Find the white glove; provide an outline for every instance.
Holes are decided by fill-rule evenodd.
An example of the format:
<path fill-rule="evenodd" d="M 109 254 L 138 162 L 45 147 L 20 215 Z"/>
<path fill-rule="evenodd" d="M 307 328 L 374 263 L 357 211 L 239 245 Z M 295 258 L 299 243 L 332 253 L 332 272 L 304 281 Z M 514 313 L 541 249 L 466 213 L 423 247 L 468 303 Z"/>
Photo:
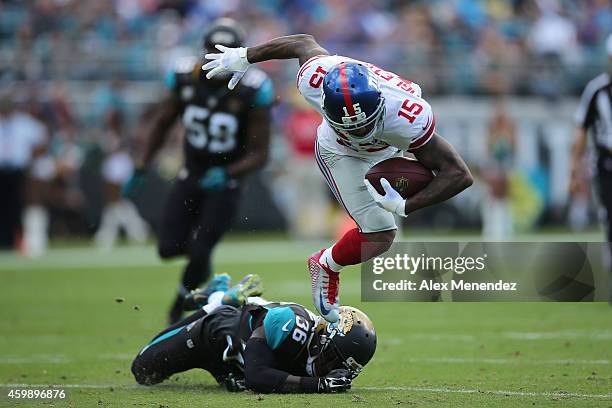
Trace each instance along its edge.
<path fill-rule="evenodd" d="M 218 53 L 210 53 L 205 55 L 205 58 L 211 60 L 201 67 L 204 70 L 211 70 L 205 75 L 208 80 L 221 73 L 234 73 L 228 84 L 229 90 L 233 89 L 240 80 L 247 70 L 250 64 L 247 59 L 247 48 L 243 47 L 235 48 L 226 47 L 216 43 L 215 48 L 222 52 Z"/>
<path fill-rule="evenodd" d="M 377 205 L 386 210 L 403 217 L 406 217 L 405 210 L 406 200 L 401 197 L 400 193 L 395 190 L 385 178 L 381 178 L 380 182 L 386 194 L 384 195 L 379 194 L 366 178 L 364 182 L 370 194 L 373 198 Z"/>

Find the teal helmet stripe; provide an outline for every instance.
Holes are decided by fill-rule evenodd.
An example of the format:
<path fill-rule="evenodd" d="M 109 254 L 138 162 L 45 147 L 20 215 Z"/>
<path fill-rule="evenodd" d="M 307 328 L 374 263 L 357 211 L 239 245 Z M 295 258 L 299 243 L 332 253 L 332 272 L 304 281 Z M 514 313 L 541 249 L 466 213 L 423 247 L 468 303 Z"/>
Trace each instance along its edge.
<path fill-rule="evenodd" d="M 266 340 L 270 348 L 274 350 L 279 347 L 293 329 L 295 325 L 295 314 L 290 307 L 277 307 L 269 310 L 264 319 L 263 325 Z"/>

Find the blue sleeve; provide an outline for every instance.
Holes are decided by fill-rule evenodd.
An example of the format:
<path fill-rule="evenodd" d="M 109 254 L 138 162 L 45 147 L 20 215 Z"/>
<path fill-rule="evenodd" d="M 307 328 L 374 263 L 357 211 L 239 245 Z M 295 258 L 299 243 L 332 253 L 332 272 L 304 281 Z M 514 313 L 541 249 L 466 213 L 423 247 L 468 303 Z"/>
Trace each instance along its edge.
<path fill-rule="evenodd" d="M 268 346 L 273 350 L 277 349 L 287 337 L 293 329 L 295 325 L 295 314 L 290 307 L 276 307 L 268 311 L 263 321 L 264 333 Z"/>
<path fill-rule="evenodd" d="M 173 91 L 175 90 L 177 81 L 176 78 L 176 72 L 173 70 L 171 70 L 167 72 L 165 79 L 165 85 L 168 90 Z"/>
<path fill-rule="evenodd" d="M 272 104 L 274 97 L 274 87 L 272 82 L 268 77 L 257 90 L 254 96 L 253 101 L 253 107 L 257 108 L 258 107 L 266 107 Z"/>

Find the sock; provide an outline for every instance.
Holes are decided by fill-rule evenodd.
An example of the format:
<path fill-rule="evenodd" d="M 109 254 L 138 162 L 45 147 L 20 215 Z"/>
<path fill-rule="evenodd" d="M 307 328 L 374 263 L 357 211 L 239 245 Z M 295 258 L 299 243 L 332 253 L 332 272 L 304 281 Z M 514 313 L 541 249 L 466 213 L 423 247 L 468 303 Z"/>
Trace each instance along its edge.
<path fill-rule="evenodd" d="M 222 305 L 222 301 L 224 293 L 224 292 L 220 291 L 216 291 L 209 295 L 208 302 L 202 309 L 203 310 L 207 313 L 211 313 L 213 311 L 218 307 Z"/>
<path fill-rule="evenodd" d="M 335 272 L 339 272 L 342 268 L 343 266 L 338 264 L 333 258 L 333 257 L 332 253 L 335 245 L 326 249 L 325 249 L 319 260 L 320 263 L 328 267 L 333 271 Z"/>
<path fill-rule="evenodd" d="M 369 242 L 364 234 L 360 233 L 358 229 L 356 228 L 350 230 L 336 243 L 331 248 L 331 256 L 325 258 L 328 263 L 330 257 L 339 267 L 358 264 L 362 262 L 361 252 L 362 252 L 361 244 Z"/>

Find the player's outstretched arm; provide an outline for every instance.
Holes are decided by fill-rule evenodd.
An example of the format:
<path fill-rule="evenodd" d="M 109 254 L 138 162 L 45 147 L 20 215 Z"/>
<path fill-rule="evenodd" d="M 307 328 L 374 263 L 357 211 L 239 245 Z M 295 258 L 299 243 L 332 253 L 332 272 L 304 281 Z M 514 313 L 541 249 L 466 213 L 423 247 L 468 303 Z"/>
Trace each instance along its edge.
<path fill-rule="evenodd" d="M 206 54 L 205 58 L 209 60 L 201 69 L 209 71 L 205 76 L 209 79 L 219 74 L 233 73 L 228 85 L 228 89 L 233 89 L 247 70 L 250 64 L 276 59 L 298 59 L 301 65 L 313 56 L 322 55 L 329 55 L 328 51 L 326 50 L 317 43 L 312 35 L 304 34 L 297 34 L 277 38 L 256 46 L 247 48 L 242 47 L 238 48 L 232 48 L 221 45 L 214 45 L 221 53 L 214 53 Z"/>
<path fill-rule="evenodd" d="M 329 55 L 329 52 L 317 43 L 313 36 L 308 34 L 298 34 L 279 37 L 262 44 L 247 49 L 247 58 L 250 63 L 254 63 L 277 59 L 291 59 L 298 58 L 300 66 L 309 59 L 318 55 Z"/>
<path fill-rule="evenodd" d="M 472 185 L 473 179 L 470 171 L 463 160 L 452 146 L 446 140 L 434 133 L 432 139 L 426 144 L 413 152 L 416 158 L 426 167 L 436 172 L 436 177 L 422 190 L 406 201 L 405 213 L 407 214 L 418 209 L 432 205 L 446 200 L 454 196 Z"/>

